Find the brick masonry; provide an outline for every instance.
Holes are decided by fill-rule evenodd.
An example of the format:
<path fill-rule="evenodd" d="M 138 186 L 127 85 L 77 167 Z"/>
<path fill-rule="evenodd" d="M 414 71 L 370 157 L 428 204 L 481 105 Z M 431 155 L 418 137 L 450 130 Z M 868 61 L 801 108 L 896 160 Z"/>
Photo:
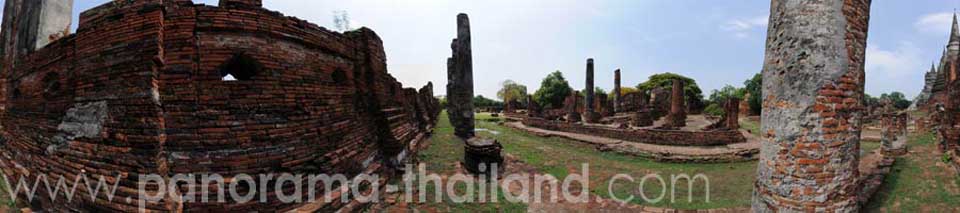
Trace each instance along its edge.
<path fill-rule="evenodd" d="M 2 78 L 7 82 L 2 99 L 6 101 L 0 115 L 3 136 L 0 163 L 9 177 L 43 175 L 72 177 L 76 175 L 120 177 L 107 183 L 119 182 L 118 198 L 133 197 L 133 203 L 82 196 L 70 202 L 39 202 L 41 207 L 55 211 L 135 211 L 138 174 L 216 173 L 228 177 L 241 173 L 345 174 L 349 176 L 371 171 L 388 177 L 405 156 L 414 156 L 418 143 L 435 123 L 440 108 L 429 84 L 420 90 L 406 89 L 387 73 L 382 41 L 373 31 L 365 28 L 344 33 L 333 32 L 299 19 L 261 8 L 258 0 L 225 0 L 222 7 L 199 5 L 183 0 L 141 0 L 137 1 L 113 1 L 82 13 L 77 33 L 58 40 L 30 54 L 3 62 Z M 147 204 L 147 210 L 166 211 L 277 211 L 290 210 L 304 204 L 284 204 L 269 195 L 271 201 L 263 203 L 180 203 L 172 199 Z M 250 75 L 248 80 L 222 81 L 224 74 Z M 320 209 L 337 209 L 338 202 Z M 52 195 L 40 192 L 41 201 Z M 234 63 L 246 65 L 237 69 Z"/>
<path fill-rule="evenodd" d="M 680 146 L 712 146 L 746 142 L 746 138 L 737 130 L 721 131 L 690 131 L 670 130 L 642 129 L 630 130 L 609 128 L 605 127 L 574 124 L 556 121 L 552 121 L 539 118 L 526 118 L 521 122 L 526 126 L 548 130 L 574 133 L 604 137 L 639 143 Z"/>
<path fill-rule="evenodd" d="M 863 112 L 864 60 L 869 14 L 870 0 L 821 1 L 807 0 L 774 0 L 772 3 L 764 69 L 762 126 L 763 139 L 752 207 L 754 212 L 858 212 L 859 146 Z"/>

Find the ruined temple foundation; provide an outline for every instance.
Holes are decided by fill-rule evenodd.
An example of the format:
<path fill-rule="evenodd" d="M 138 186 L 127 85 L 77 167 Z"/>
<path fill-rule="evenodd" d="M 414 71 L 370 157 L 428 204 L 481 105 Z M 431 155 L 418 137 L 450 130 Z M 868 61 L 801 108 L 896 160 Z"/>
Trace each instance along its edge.
<path fill-rule="evenodd" d="M 631 126 L 638 127 L 646 127 L 654 125 L 654 121 L 653 117 L 652 112 L 651 110 L 639 110 L 641 111 L 634 112 L 634 114 L 631 120 Z"/>
<path fill-rule="evenodd" d="M 863 112 L 864 61 L 869 14 L 870 0 L 822 1 L 796 0 L 773 0 L 772 4 L 763 75 L 763 90 L 764 100 L 762 117 L 763 139 L 752 204 L 753 212 L 859 212 L 860 189 L 859 148 Z"/>
<path fill-rule="evenodd" d="M 905 113 L 891 113 L 882 115 L 881 122 L 881 150 L 884 155 L 891 156 L 899 156 L 907 153 L 907 142 L 908 138 L 907 125 L 908 115 Z"/>
<path fill-rule="evenodd" d="M 473 95 L 472 56 L 469 17 L 462 13 L 457 16 L 457 37 L 452 42 L 451 46 L 453 54 L 448 60 L 448 77 L 449 81 L 447 86 L 449 118 L 455 129 L 455 133 L 465 143 L 463 165 L 466 170 L 475 174 L 489 174 L 491 164 L 498 164 L 500 169 L 504 168 L 501 153 L 502 147 L 495 139 L 485 138 L 476 135 L 474 127 L 475 120 L 474 116 Z"/>

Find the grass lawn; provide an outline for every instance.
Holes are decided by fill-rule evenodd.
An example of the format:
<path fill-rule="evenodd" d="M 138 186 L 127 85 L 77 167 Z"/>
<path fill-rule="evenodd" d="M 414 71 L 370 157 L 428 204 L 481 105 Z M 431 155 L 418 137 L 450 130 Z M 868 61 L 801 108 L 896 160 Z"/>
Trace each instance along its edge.
<path fill-rule="evenodd" d="M 746 117 L 740 119 L 740 123 L 741 129 L 750 131 L 754 136 L 761 137 L 761 125 L 759 121 L 760 120 L 756 120 L 752 119 L 754 117 Z"/>
<path fill-rule="evenodd" d="M 7 184 L 4 179 L 5 178 L 0 177 L 0 212 L 5 212 L 12 211 L 12 209 L 15 209 L 15 204 L 9 196 L 9 194 L 6 188 Z"/>
<path fill-rule="evenodd" d="M 886 178 L 884 184 L 878 193 L 865 208 L 870 212 L 960 212 L 960 180 L 949 166 L 941 162 L 941 155 L 937 154 L 934 134 L 924 134 L 922 135 L 912 135 L 908 145 L 911 152 L 907 155 L 898 159 L 890 176 Z"/>
<path fill-rule="evenodd" d="M 544 173 L 550 174 L 562 180 L 569 174 L 580 171 L 581 164 L 589 163 L 590 192 L 596 195 L 609 198 L 608 181 L 617 174 L 631 175 L 636 181 L 632 183 L 626 180 L 617 181 L 612 190 L 617 197 L 624 198 L 634 195 L 634 203 L 650 206 L 684 209 L 698 209 L 732 207 L 749 207 L 752 190 L 752 186 L 755 176 L 756 162 L 751 162 L 724 164 L 681 164 L 661 163 L 634 157 L 596 151 L 594 146 L 570 140 L 559 138 L 543 138 L 497 124 L 498 118 L 494 118 L 487 114 L 477 114 L 477 128 L 494 131 L 499 134 L 494 134 L 489 131 L 477 131 L 480 135 L 495 138 L 504 146 L 504 153 L 512 156 Z M 428 171 L 446 174 L 455 172 L 457 163 L 462 159 L 462 144 L 454 137 L 447 116 L 442 114 L 434 134 L 430 141 L 430 147 L 420 153 L 420 160 L 427 165 Z M 523 204 L 453 204 L 445 202 L 438 204 L 425 204 L 427 208 L 443 210 L 463 210 L 480 211 L 512 209 L 518 210 L 525 209 Z M 701 178 L 693 184 L 692 201 L 688 201 L 688 183 L 682 179 L 676 183 L 676 200 L 670 202 L 671 175 L 693 175 L 704 174 L 709 180 L 709 202 L 706 196 L 707 186 Z M 657 179 L 648 179 L 644 185 L 644 195 L 651 199 L 659 197 L 662 192 L 666 193 L 665 199 L 655 203 L 645 203 L 641 197 L 639 186 L 644 176 L 653 174 L 662 176 L 668 187 L 664 188 Z"/>

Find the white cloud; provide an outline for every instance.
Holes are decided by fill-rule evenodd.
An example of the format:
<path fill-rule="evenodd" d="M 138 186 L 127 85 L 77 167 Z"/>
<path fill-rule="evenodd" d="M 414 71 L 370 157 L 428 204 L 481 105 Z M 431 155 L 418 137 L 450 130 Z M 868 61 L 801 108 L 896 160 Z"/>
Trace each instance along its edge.
<path fill-rule="evenodd" d="M 768 16 L 764 15 L 746 19 L 734 19 L 726 22 L 721 28 L 726 31 L 731 33 L 733 37 L 741 39 L 750 37 L 751 33 L 756 30 L 762 30 L 766 28 L 768 23 Z"/>
<path fill-rule="evenodd" d="M 930 33 L 936 35 L 947 35 L 952 25 L 952 20 L 953 14 L 948 12 L 938 13 L 928 14 L 923 16 L 914 23 L 915 27 L 920 31 L 926 33 Z"/>
<path fill-rule="evenodd" d="M 869 44 L 866 51 L 865 72 L 866 70 L 867 92 L 870 94 L 879 94 L 891 91 L 900 91 L 911 96 L 919 92 L 923 82 L 922 78 L 926 68 L 929 68 L 922 56 L 922 50 L 914 44 L 910 42 L 901 42 L 893 49 L 886 49 L 875 44 Z"/>

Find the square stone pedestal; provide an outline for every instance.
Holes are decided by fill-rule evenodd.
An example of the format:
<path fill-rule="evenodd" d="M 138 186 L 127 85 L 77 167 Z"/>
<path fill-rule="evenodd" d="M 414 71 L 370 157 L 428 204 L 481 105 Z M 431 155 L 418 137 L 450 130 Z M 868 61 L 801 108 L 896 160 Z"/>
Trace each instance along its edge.
<path fill-rule="evenodd" d="M 482 174 L 490 178 L 492 165 L 497 164 L 498 173 L 504 169 L 505 167 L 503 158 L 501 154 L 502 149 L 502 145 L 494 139 L 476 136 L 466 141 L 465 146 L 463 165 L 466 170 L 473 174 L 481 175 Z M 483 164 L 484 169 L 480 169 Z"/>

